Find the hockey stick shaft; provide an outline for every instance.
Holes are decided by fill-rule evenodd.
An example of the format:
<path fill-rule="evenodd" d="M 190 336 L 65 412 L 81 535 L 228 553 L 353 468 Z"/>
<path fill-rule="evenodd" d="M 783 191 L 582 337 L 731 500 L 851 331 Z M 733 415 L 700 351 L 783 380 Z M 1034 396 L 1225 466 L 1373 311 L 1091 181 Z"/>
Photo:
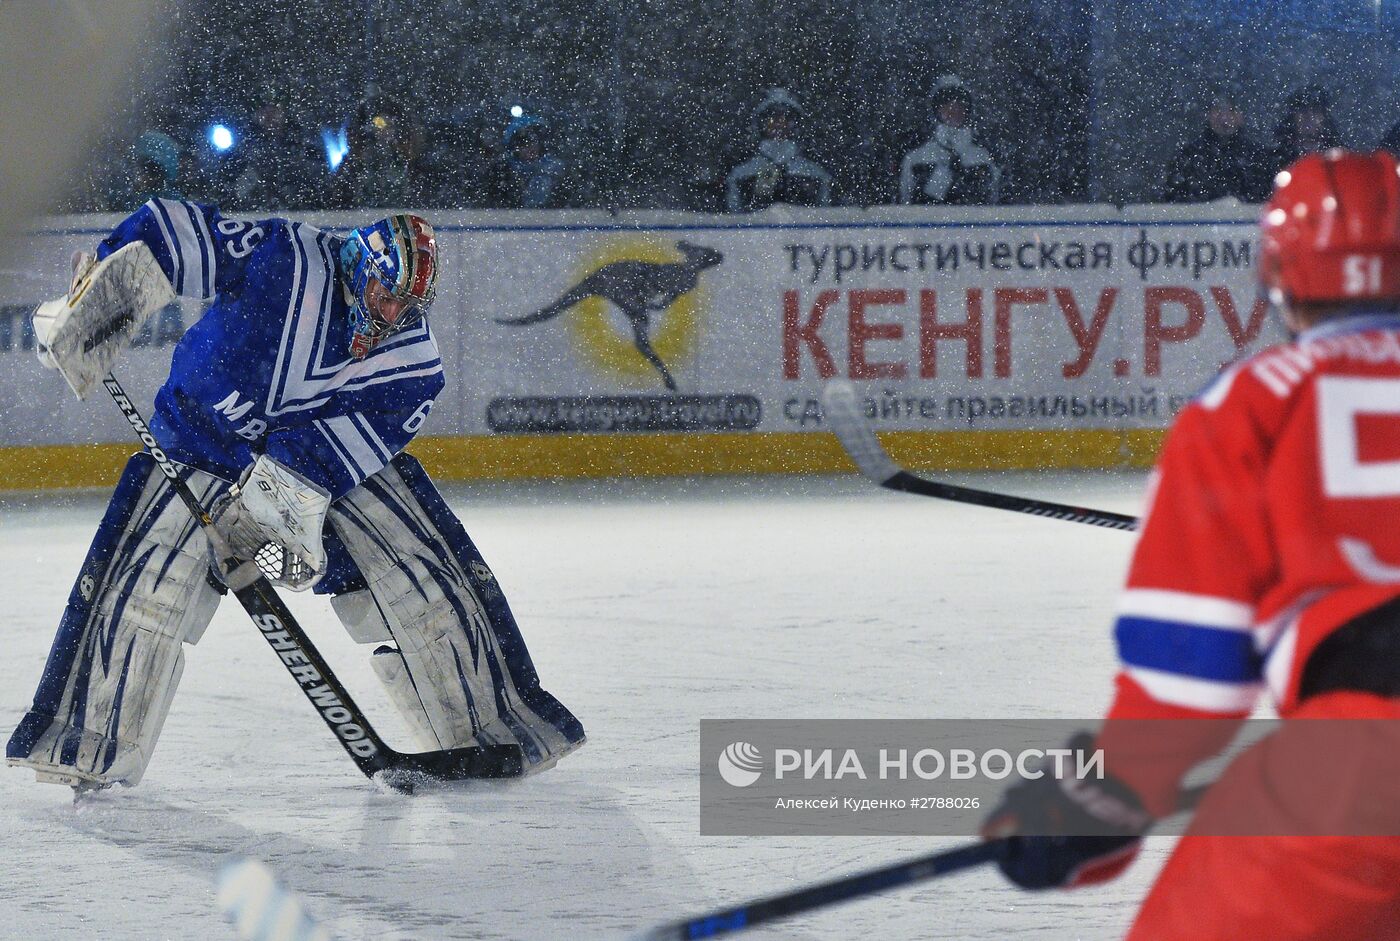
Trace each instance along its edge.
<path fill-rule="evenodd" d="M 400 753 L 389 747 L 381 738 L 273 588 L 253 562 L 236 558 L 217 529 L 208 510 L 202 506 L 174 463 L 168 457 L 114 374 L 108 373 L 103 384 L 144 446 L 209 539 L 221 576 L 318 713 L 363 773 L 370 777 L 384 771 L 401 771 L 442 778 L 512 776 L 521 773 L 519 747 L 468 748 L 417 755 Z M 412 780 L 389 780 L 391 786 L 412 789 Z"/>
<path fill-rule="evenodd" d="M 982 842 L 875 869 L 747 903 L 655 929 L 642 936 L 641 941 L 687 941 L 731 934 L 778 920 L 880 892 L 909 883 L 928 880 L 995 861 L 1000 848 L 998 842 Z"/>
<path fill-rule="evenodd" d="M 907 884 L 926 881 L 996 861 L 1002 849 L 1003 840 L 992 840 L 967 845 L 835 879 L 658 927 L 643 935 L 640 941 L 689 941 L 731 934 L 784 918 L 824 908 Z M 1210 785 L 1202 785 L 1185 789 L 1179 810 L 1184 812 L 1194 808 Z"/>
<path fill-rule="evenodd" d="M 854 387 L 848 382 L 837 380 L 828 383 L 823 392 L 824 414 L 834 434 L 862 474 L 879 485 L 888 489 L 969 504 L 1121 530 L 1135 530 L 1139 524 L 1136 517 L 1107 511 L 1005 494 L 931 480 L 911 473 L 893 461 L 880 443 L 857 399 Z"/>
<path fill-rule="evenodd" d="M 939 482 L 920 477 L 902 470 L 879 484 L 888 489 L 952 501 L 1119 530 L 1135 530 L 1138 525 L 1137 517 L 1096 509 L 1080 507 Z"/>

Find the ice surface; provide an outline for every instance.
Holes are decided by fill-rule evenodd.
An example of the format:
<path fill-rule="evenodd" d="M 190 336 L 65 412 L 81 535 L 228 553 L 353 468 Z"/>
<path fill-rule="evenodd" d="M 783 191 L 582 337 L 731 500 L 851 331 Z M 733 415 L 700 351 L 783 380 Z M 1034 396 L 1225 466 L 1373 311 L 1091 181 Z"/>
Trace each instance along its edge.
<path fill-rule="evenodd" d="M 850 477 L 461 486 L 444 489 L 508 593 L 546 687 L 577 712 L 589 732 L 588 746 L 536 779 L 407 797 L 379 791 L 360 777 L 231 598 L 190 655 L 179 694 L 144 782 L 72 806 L 69 789 L 34 784 L 30 772 L 0 767 L 0 938 L 233 938 L 213 905 L 212 876 L 231 853 L 264 859 L 342 939 L 619 939 L 632 929 L 954 844 L 927 838 L 712 838 L 698 835 L 698 721 L 703 718 L 802 718 L 1095 717 L 1108 701 L 1113 665 L 1109 613 L 1133 543 L 1129 534 L 887 492 Z M 1011 889 L 994 870 L 964 874 L 751 932 L 766 938 L 1093 939 L 1120 936 L 1171 842 L 1162 837 L 1124 879 L 1101 889 L 1033 896 Z M 31 697 L 71 583 L 105 502 L 105 493 L 0 500 L 0 730 L 7 735 Z M 295 596 L 291 606 L 389 739 L 403 746 L 405 735 L 359 651 L 320 599 Z M 957 476 L 959 482 L 1137 513 L 1141 474 Z"/>

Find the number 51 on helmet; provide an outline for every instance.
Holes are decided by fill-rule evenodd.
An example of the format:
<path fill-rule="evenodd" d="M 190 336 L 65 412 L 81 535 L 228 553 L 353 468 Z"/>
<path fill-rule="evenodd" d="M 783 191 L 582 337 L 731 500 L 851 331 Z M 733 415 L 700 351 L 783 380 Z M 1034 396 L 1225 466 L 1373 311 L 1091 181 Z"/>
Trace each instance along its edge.
<path fill-rule="evenodd" d="M 1274 192 L 1261 217 L 1260 278 L 1272 303 L 1281 307 L 1296 303 L 1346 304 L 1370 301 L 1400 301 L 1400 166 L 1389 152 L 1358 153 L 1339 149 L 1304 156 L 1276 176 Z"/>

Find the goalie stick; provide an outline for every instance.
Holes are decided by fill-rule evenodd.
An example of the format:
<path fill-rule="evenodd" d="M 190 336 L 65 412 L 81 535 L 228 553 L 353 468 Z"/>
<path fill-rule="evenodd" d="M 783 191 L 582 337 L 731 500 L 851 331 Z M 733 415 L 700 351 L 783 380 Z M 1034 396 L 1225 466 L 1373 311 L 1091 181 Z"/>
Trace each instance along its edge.
<path fill-rule="evenodd" d="M 207 536 L 223 579 L 322 718 L 363 773 L 372 778 L 377 775 L 388 786 L 407 793 L 426 780 L 448 781 L 467 779 L 514 777 L 524 774 L 522 751 L 519 745 L 474 746 L 422 753 L 401 753 L 389 747 L 377 733 L 254 562 L 234 558 L 209 515 L 163 450 L 114 374 L 108 373 L 102 382 L 135 433 Z"/>
<path fill-rule="evenodd" d="M 834 879 L 789 892 L 749 901 L 739 905 L 656 927 L 638 937 L 637 941 L 690 941 L 735 933 L 799 914 L 823 908 L 911 883 L 926 881 L 996 861 L 1005 840 L 991 840 L 967 845 Z M 1203 784 L 1184 789 L 1177 812 L 1192 811 L 1212 784 Z"/>
<path fill-rule="evenodd" d="M 879 485 L 888 489 L 959 502 L 1120 530 L 1135 530 L 1139 524 L 1136 517 L 1112 512 L 1005 494 L 935 481 L 911 473 L 894 462 L 882 446 L 859 405 L 854 387 L 847 381 L 833 380 L 826 384 L 822 397 L 824 413 L 834 434 L 862 474 Z"/>

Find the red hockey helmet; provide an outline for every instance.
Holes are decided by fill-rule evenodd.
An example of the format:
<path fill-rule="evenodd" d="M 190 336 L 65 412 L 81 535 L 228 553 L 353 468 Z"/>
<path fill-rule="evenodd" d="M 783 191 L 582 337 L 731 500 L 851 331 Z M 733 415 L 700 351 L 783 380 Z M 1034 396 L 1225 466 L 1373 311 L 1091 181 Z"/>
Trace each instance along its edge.
<path fill-rule="evenodd" d="M 1304 156 L 1276 176 L 1273 195 L 1264 208 L 1261 221 L 1260 278 L 1274 304 L 1289 300 L 1307 302 L 1347 302 L 1371 300 L 1400 300 L 1400 166 L 1389 152 L 1359 153 L 1338 149 Z"/>

